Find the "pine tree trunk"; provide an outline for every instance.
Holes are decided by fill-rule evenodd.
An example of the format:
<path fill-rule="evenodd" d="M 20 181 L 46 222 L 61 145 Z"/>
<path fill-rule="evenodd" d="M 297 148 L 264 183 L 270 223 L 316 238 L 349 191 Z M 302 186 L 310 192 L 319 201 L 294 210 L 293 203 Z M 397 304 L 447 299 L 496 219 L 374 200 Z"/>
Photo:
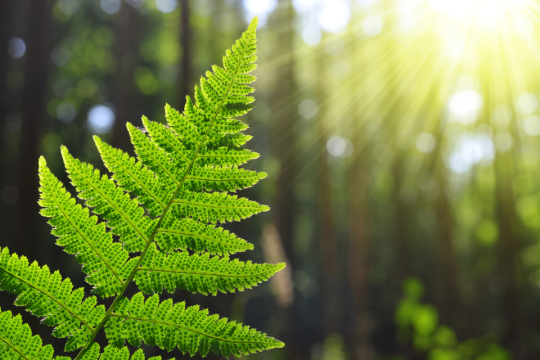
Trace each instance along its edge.
<path fill-rule="evenodd" d="M 181 34 L 180 38 L 182 53 L 180 68 L 179 90 L 180 94 L 179 104 L 180 109 L 184 109 L 186 95 L 190 93 L 192 82 L 191 83 L 192 71 L 192 31 L 190 21 L 190 7 L 189 0 L 180 0 L 180 12 L 181 10 L 180 29 Z"/>
<path fill-rule="evenodd" d="M 126 123 L 129 121 L 134 121 L 139 119 L 131 119 L 130 113 L 135 110 L 133 73 L 135 68 L 135 60 L 138 56 L 137 47 L 138 42 L 137 31 L 141 26 L 141 16 L 134 8 L 126 3 L 122 3 L 116 26 L 115 37 L 115 44 L 116 68 L 114 80 L 114 88 L 113 99 L 116 110 L 116 118 L 113 130 L 112 144 L 111 145 L 124 151 L 131 151 L 128 133 L 126 129 Z"/>
<path fill-rule="evenodd" d="M 25 56 L 25 81 L 22 92 L 23 114 L 18 163 L 18 181 L 17 185 L 20 195 L 18 203 L 17 219 L 18 233 L 15 252 L 24 253 L 31 260 L 36 259 L 36 242 L 38 238 L 37 219 L 39 212 L 37 203 L 38 195 L 38 175 L 37 171 L 38 157 L 38 147 L 45 118 L 45 106 L 44 95 L 46 91 L 47 77 L 50 54 L 50 27 L 52 0 L 28 0 L 27 12 L 28 16 L 25 39 L 27 48 Z"/>

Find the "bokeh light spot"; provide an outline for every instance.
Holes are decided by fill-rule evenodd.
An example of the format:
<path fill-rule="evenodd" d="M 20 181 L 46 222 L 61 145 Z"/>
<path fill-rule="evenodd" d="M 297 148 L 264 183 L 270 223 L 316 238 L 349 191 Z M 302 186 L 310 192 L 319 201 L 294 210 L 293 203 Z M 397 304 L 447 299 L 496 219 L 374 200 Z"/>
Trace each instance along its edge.
<path fill-rule="evenodd" d="M 104 134 L 109 132 L 114 124 L 115 120 L 115 115 L 113 110 L 109 106 L 105 105 L 95 105 L 89 110 L 88 114 L 87 123 L 90 130 L 95 133 L 100 134 Z"/>
<path fill-rule="evenodd" d="M 538 102 L 536 97 L 534 94 L 526 93 L 524 94 L 523 94 L 517 99 L 516 103 L 516 107 L 518 111 L 524 114 L 529 114 L 533 112 L 537 109 L 538 105 Z"/>
<path fill-rule="evenodd" d="M 374 36 L 380 33 L 382 29 L 383 25 L 382 20 L 377 16 L 368 16 L 362 23 L 362 27 L 365 33 L 370 36 Z"/>
<path fill-rule="evenodd" d="M 511 119 L 512 119 L 513 113 L 512 109 L 508 105 L 504 104 L 498 104 L 493 111 L 492 116 L 492 120 L 495 126 L 500 129 L 505 129 L 508 125 Z"/>
<path fill-rule="evenodd" d="M 306 119 L 310 119 L 314 117 L 317 114 L 318 110 L 317 104 L 312 100 L 308 99 L 305 99 L 299 104 L 298 111 L 301 116 Z"/>
<path fill-rule="evenodd" d="M 303 28 L 302 33 L 302 38 L 305 43 L 310 46 L 314 46 L 318 44 L 321 40 L 322 36 L 322 34 L 319 27 L 315 25 L 311 24 Z"/>
<path fill-rule="evenodd" d="M 427 153 L 431 152 L 435 148 L 436 142 L 435 138 L 430 134 L 426 132 L 423 132 L 417 136 L 415 143 L 417 149 L 423 153 Z"/>
<path fill-rule="evenodd" d="M 10 39 L 8 43 L 8 54 L 14 58 L 20 58 L 25 54 L 26 50 L 26 45 L 24 41 L 20 38 L 19 37 L 15 37 L 11 39 Z"/>
<path fill-rule="evenodd" d="M 60 46 L 58 46 L 53 49 L 51 53 L 51 59 L 55 65 L 59 66 L 60 67 L 64 66 L 68 64 L 71 58 L 71 54 L 70 54 L 69 50 L 64 47 Z"/>
<path fill-rule="evenodd" d="M 326 146 L 329 154 L 335 157 L 339 157 L 346 158 L 350 156 L 352 152 L 353 148 L 352 143 L 347 139 L 337 136 L 332 136 L 327 142 Z"/>
<path fill-rule="evenodd" d="M 319 24 L 322 29 L 329 32 L 336 33 L 342 31 L 347 25 L 349 21 L 350 17 L 350 10 L 348 5 L 342 1 L 325 1 L 320 7 L 317 16 L 317 20 Z"/>
<path fill-rule="evenodd" d="M 59 0 L 58 3 L 58 7 L 60 11 L 66 15 L 70 16 L 76 13 L 79 7 L 79 3 L 78 0 Z"/>
<path fill-rule="evenodd" d="M 178 4 L 177 0 L 156 0 L 155 4 L 157 9 L 163 13 L 170 13 L 173 11 L 177 8 Z"/>
<path fill-rule="evenodd" d="M 118 0 L 101 0 L 100 2 L 100 6 L 103 11 L 111 15 L 115 13 L 120 9 L 121 5 L 120 1 Z"/>
<path fill-rule="evenodd" d="M 465 124 L 470 123 L 475 121 L 482 107 L 483 103 L 483 99 L 482 95 L 478 92 L 473 90 L 466 90 L 453 94 L 448 103 L 448 108 L 450 112 L 454 119 Z"/>
<path fill-rule="evenodd" d="M 535 136 L 540 135 L 540 118 L 537 116 L 531 116 L 526 118 L 523 124 L 524 131 L 529 135 L 531 136 Z"/>
<path fill-rule="evenodd" d="M 72 104 L 68 102 L 65 102 L 60 104 L 57 108 L 57 119 L 64 123 L 68 123 L 72 122 L 75 118 L 77 113 L 76 109 L 73 104 Z"/>

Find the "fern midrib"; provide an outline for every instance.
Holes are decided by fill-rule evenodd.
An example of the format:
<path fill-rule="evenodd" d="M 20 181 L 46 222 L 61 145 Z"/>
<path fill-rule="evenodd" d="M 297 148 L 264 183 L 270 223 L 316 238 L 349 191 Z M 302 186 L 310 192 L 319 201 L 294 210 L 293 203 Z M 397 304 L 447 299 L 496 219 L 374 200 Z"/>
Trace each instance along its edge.
<path fill-rule="evenodd" d="M 144 234 L 130 219 L 109 197 L 96 186 L 94 185 L 93 181 L 87 179 L 82 172 L 78 171 L 81 176 L 86 182 L 90 184 L 92 188 L 98 192 L 101 196 L 107 200 L 109 204 L 115 208 L 122 216 L 122 218 L 128 222 L 139 234 L 143 240 L 148 241 L 148 240 Z M 75 170 L 77 171 L 77 169 L 75 166 Z M 123 196 L 123 191 L 122 194 Z"/>
<path fill-rule="evenodd" d="M 100 251 L 96 248 L 94 246 L 90 241 L 85 234 L 83 234 L 80 230 L 70 218 L 65 211 L 63 207 L 56 197 L 56 192 L 53 191 L 53 197 L 57 206 L 60 210 L 64 216 L 72 226 L 81 236 L 94 251 L 99 257 L 107 266 L 123 286 L 123 281 L 115 271 L 113 267 L 111 266 L 106 258 L 104 258 Z"/>
<path fill-rule="evenodd" d="M 260 209 L 260 207 L 252 206 L 231 206 L 213 205 L 202 203 L 196 203 L 188 201 L 175 199 L 177 200 L 174 200 L 175 203 L 182 203 L 187 204 L 204 207 L 209 207 L 227 209 Z"/>
<path fill-rule="evenodd" d="M 84 346 L 74 360 L 79 360 L 87 351 L 101 328 L 112 314 L 112 312 L 135 275 L 151 243 L 153 242 L 156 235 L 166 214 L 180 190 L 198 156 L 200 150 L 205 142 L 229 92 L 239 71 L 241 61 L 239 61 L 235 70 L 235 74 L 232 78 L 225 94 L 218 108 L 215 113 L 211 123 L 209 125 L 205 135 L 194 154 L 193 158 L 185 172 L 183 177 L 172 196 L 163 212 L 146 245 L 140 256 L 138 261 L 115 299 L 98 325 L 94 330 L 90 339 L 85 347 Z"/>
<path fill-rule="evenodd" d="M 258 179 L 257 175 L 254 175 L 250 177 L 229 178 L 222 179 L 222 178 L 199 177 L 194 177 L 188 176 L 188 179 L 193 180 L 198 180 L 217 181 L 229 181 L 248 180 L 254 180 L 252 179 L 258 180 Z"/>
<path fill-rule="evenodd" d="M 204 235 L 196 234 L 185 232 L 175 230 L 167 229 L 159 229 L 158 232 L 166 232 L 178 234 L 183 235 L 190 235 L 196 237 L 198 237 L 223 244 L 233 246 L 240 246 L 240 244 L 221 241 L 220 240 L 205 236 Z"/>
<path fill-rule="evenodd" d="M 269 269 L 258 273 L 246 274 L 245 275 L 239 274 L 214 273 L 183 270 L 177 270 L 158 268 L 140 267 L 138 271 L 156 271 L 187 274 L 202 275 L 212 276 L 227 277 L 252 277 L 260 275 L 266 274 L 273 271 L 273 269 Z"/>
<path fill-rule="evenodd" d="M 34 285 L 12 272 L 0 266 L 1 269 L 13 277 L 17 279 L 38 291 L 44 294 L 48 297 L 53 300 L 59 305 L 65 309 L 70 314 L 77 319 L 84 325 L 92 331 L 95 329 L 89 325 L 81 318 L 75 313 L 71 310 L 59 300 L 54 297 L 54 296 Z"/>
<path fill-rule="evenodd" d="M 25 359 L 30 360 L 32 360 L 31 359 L 27 357 L 17 348 L 13 345 L 7 340 L 0 336 L 0 341 L 2 341 L 8 345 L 11 348 L 16 351 L 19 355 Z"/>
<path fill-rule="evenodd" d="M 213 335 L 208 334 L 188 327 L 177 324 L 171 323 L 165 321 L 145 318 L 119 314 L 114 313 L 110 316 L 134 320 L 144 321 L 145 322 L 150 322 L 158 324 L 181 328 L 182 329 L 194 332 L 200 335 L 208 337 L 215 339 L 219 341 L 237 343 L 255 343 L 268 344 L 272 344 L 272 342 L 263 341 L 259 341 L 239 340 L 226 339 Z"/>

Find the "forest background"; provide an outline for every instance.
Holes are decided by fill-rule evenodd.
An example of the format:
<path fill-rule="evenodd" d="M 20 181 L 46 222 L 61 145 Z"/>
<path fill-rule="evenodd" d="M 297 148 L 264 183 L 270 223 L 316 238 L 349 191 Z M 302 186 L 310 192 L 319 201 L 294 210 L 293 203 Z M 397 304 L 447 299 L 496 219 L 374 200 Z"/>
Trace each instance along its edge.
<path fill-rule="evenodd" d="M 164 121 L 164 103 L 181 110 L 196 81 L 240 34 L 255 14 L 261 19 L 258 32 L 259 62 L 255 109 L 244 120 L 251 126 L 247 133 L 255 137 L 247 146 L 262 155 L 251 167 L 270 173 L 260 186 L 243 191 L 242 195 L 271 206 L 271 212 L 228 227 L 255 245 L 255 250 L 240 256 L 243 260 L 287 262 L 288 268 L 266 284 L 242 293 L 204 297 L 177 290 L 173 297 L 245 323 L 287 343 L 285 348 L 251 356 L 263 359 L 424 359 L 428 351 L 414 341 L 414 331 L 431 333 L 440 324 L 450 327 L 460 341 L 478 337 L 501 344 L 515 360 L 540 358 L 540 144 L 539 89 L 538 7 L 534 1 L 486 1 L 398 0 L 5 0 L 0 2 L 0 245 L 70 276 L 77 286 L 85 286 L 78 263 L 55 245 L 46 220 L 38 215 L 37 158 L 43 154 L 54 173 L 67 183 L 58 148 L 64 143 L 75 156 L 103 170 L 90 135 L 99 134 L 114 146 L 132 153 L 125 125 L 127 121 L 140 126 L 143 113 L 154 121 Z M 421 301 L 433 305 L 416 327 L 396 323 L 396 311 L 403 298 L 402 284 L 413 275 L 426 287 Z M 11 294 L 1 294 L 0 307 L 20 314 L 46 342 L 62 347 L 46 327 L 15 306 Z"/>

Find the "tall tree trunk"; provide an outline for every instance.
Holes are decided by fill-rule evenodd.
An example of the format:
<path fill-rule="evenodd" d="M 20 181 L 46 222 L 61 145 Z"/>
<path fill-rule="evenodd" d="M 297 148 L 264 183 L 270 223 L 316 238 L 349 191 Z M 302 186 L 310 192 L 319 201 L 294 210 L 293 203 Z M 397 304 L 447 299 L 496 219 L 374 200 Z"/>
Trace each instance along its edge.
<path fill-rule="evenodd" d="M 293 45 L 294 35 L 293 22 L 295 15 L 291 0 L 279 0 L 277 8 L 273 16 L 273 21 L 281 26 L 274 27 L 279 41 L 275 50 L 279 54 L 284 54 L 276 68 L 276 75 L 275 88 L 272 95 L 273 120 L 271 130 L 271 150 L 278 160 L 280 165 L 279 171 L 276 181 L 276 193 L 273 202 L 274 215 L 276 227 L 288 260 L 288 264 L 293 274 L 297 267 L 298 258 L 294 252 L 293 244 L 295 236 L 295 227 L 297 210 L 297 200 L 294 191 L 294 182 L 296 178 L 298 165 L 296 160 L 298 116 L 297 109 L 297 87 L 294 77 L 294 49 Z M 305 359 L 310 357 L 310 349 L 303 346 L 297 324 L 298 310 L 295 303 L 286 310 L 288 322 L 284 338 L 288 345 L 288 359 Z"/>
<path fill-rule="evenodd" d="M 37 204 L 38 196 L 38 175 L 37 171 L 38 153 L 38 147 L 41 131 L 45 118 L 45 106 L 44 95 L 46 90 L 47 76 L 47 68 L 50 51 L 50 33 L 49 29 L 53 0 L 28 0 L 27 12 L 28 16 L 25 40 L 27 48 L 25 56 L 25 81 L 22 93 L 23 113 L 18 164 L 18 182 L 17 186 L 20 194 L 17 215 L 18 234 L 15 251 L 26 255 L 31 259 L 36 259 L 36 242 L 38 238 L 37 224 L 38 208 Z"/>
<path fill-rule="evenodd" d="M 126 124 L 130 120 L 130 114 L 135 108 L 133 79 L 132 78 L 135 65 L 134 61 L 137 53 L 137 31 L 141 25 L 141 16 L 134 8 L 126 3 L 122 3 L 115 32 L 116 68 L 114 83 L 114 96 L 113 100 L 116 108 L 116 118 L 113 130 L 112 146 L 127 151 L 131 151 Z"/>
<path fill-rule="evenodd" d="M 13 2 L 9 1 L 2 1 L 0 4 L 0 78 L 0 175 L 5 174 L 3 156 L 2 157 L 5 133 L 6 118 L 8 109 L 8 91 L 6 82 L 7 80 L 9 57 L 7 51 L 5 51 L 10 37 L 11 14 L 11 10 L 13 7 Z M 2 178 L 0 178 L 0 186 L 3 185 Z"/>
<path fill-rule="evenodd" d="M 318 184 L 319 236 L 321 248 L 323 274 L 322 283 L 322 298 L 324 326 L 325 335 L 328 336 L 339 331 L 339 306 L 338 297 L 339 287 L 338 246 L 335 231 L 335 222 L 332 197 L 332 191 L 329 178 L 330 172 L 327 160 L 328 155 L 326 145 L 329 136 L 326 123 L 328 114 L 327 106 L 328 98 L 327 88 L 330 81 L 327 72 L 327 57 L 321 44 L 317 52 L 318 61 L 316 70 L 318 78 L 317 85 L 317 95 L 319 111 L 315 120 L 317 142 L 316 147 L 318 174 Z"/>
<path fill-rule="evenodd" d="M 180 68 L 180 74 L 179 87 L 180 95 L 179 108 L 184 109 L 186 95 L 190 93 L 192 83 L 191 79 L 192 75 L 192 31 L 190 21 L 190 7 L 189 0 L 180 0 L 181 17 L 180 22 L 180 30 L 181 34 L 180 39 L 182 50 L 182 54 Z"/>

